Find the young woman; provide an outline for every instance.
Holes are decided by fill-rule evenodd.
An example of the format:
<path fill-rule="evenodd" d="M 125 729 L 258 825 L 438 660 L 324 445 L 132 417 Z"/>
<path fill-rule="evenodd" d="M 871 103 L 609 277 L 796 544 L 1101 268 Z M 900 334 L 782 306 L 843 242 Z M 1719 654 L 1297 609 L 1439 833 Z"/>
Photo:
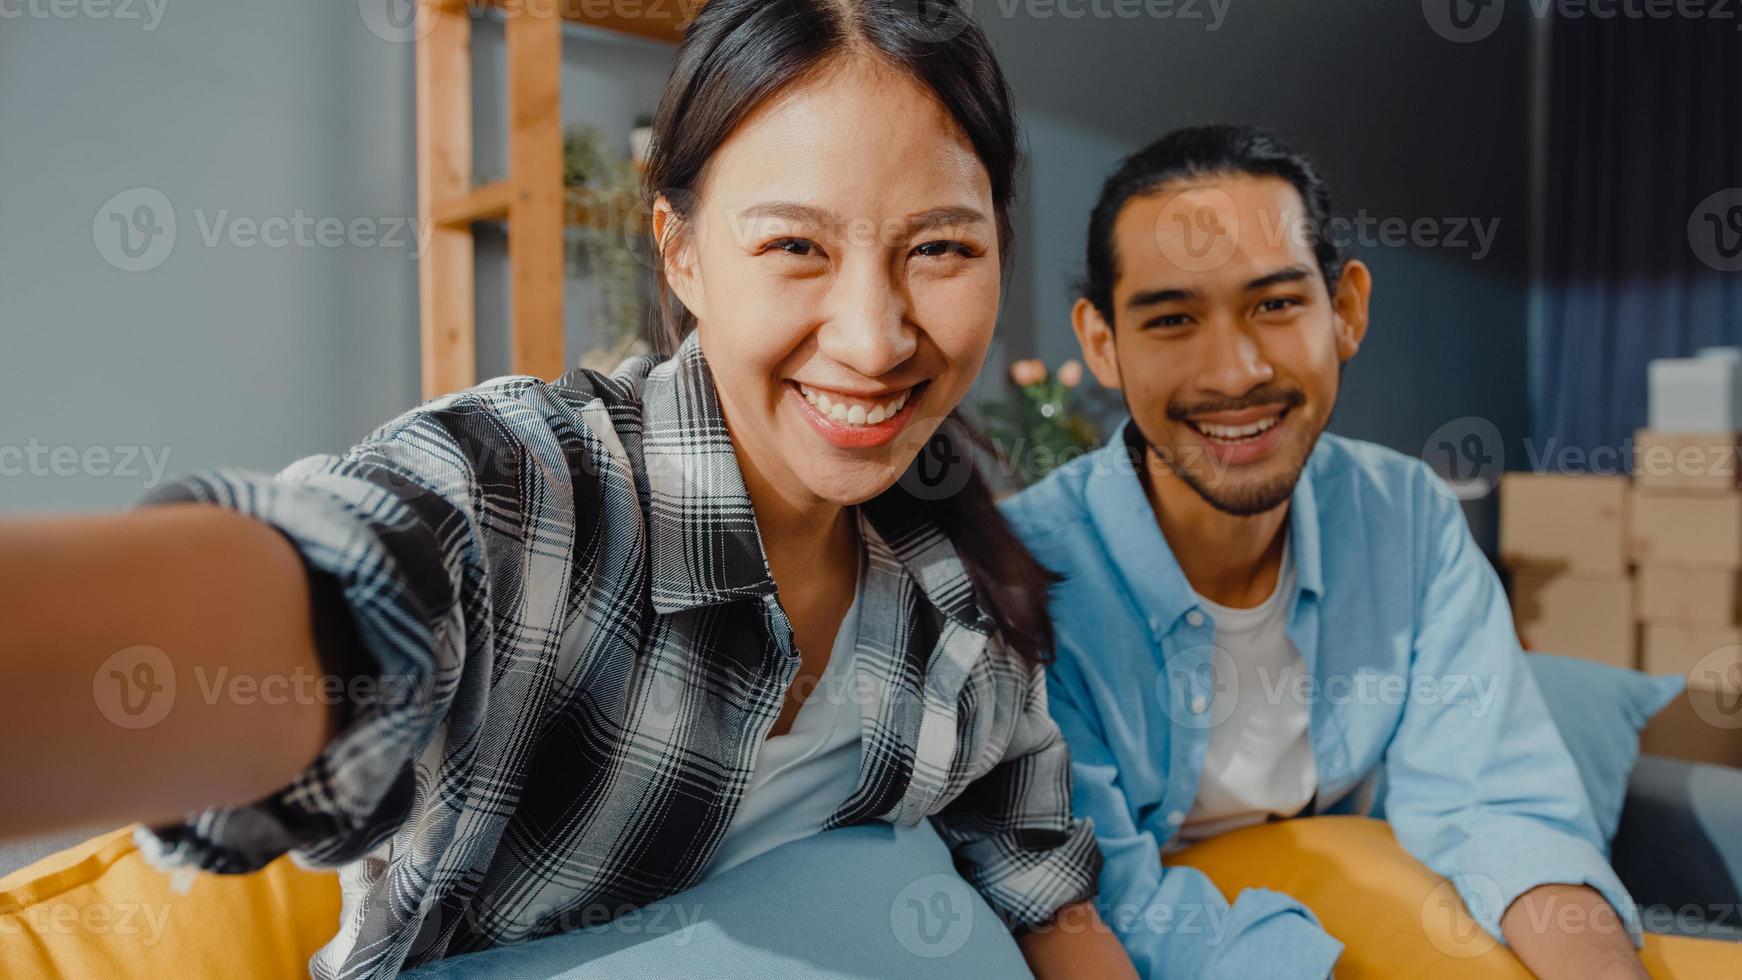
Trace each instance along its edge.
<path fill-rule="evenodd" d="M 1070 816 L 1067 752 L 1045 710 L 1040 662 L 1051 652 L 1042 571 L 1008 532 L 977 476 L 925 483 L 913 462 L 963 455 L 951 413 L 982 363 L 996 320 L 1018 149 L 1009 93 L 983 33 L 959 15 L 942 32 L 908 5 L 874 0 L 711 0 L 688 31 L 660 106 L 648 177 L 670 355 L 631 360 L 610 376 L 578 370 L 553 383 L 510 377 L 436 400 L 388 424 L 341 457 L 306 458 L 275 477 L 220 472 L 187 479 L 131 515 L 0 525 L 0 612 L 18 682 L 0 688 L 0 711 L 30 742 L 11 753 L 0 836 L 101 821 L 144 819 L 140 842 L 159 864 L 245 873 L 286 852 L 342 871 L 345 922 L 311 964 L 317 977 L 380 977 L 452 954 L 568 931 L 669 895 L 785 841 L 860 821 L 932 822 L 968 879 L 1011 926 L 1037 975 L 1123 976 L 1131 966 L 1088 904 L 1100 863 L 1089 827 Z"/>

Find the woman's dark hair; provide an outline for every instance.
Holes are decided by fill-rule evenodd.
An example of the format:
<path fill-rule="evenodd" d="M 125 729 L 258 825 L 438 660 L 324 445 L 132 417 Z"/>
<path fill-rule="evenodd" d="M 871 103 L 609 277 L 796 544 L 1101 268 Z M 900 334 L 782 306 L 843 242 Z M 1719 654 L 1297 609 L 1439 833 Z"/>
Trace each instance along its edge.
<path fill-rule="evenodd" d="M 1106 181 L 1090 218 L 1085 276 L 1077 285 L 1078 294 L 1091 302 L 1110 326 L 1114 321 L 1112 294 L 1119 272 L 1114 234 L 1117 219 L 1129 200 L 1158 192 L 1164 185 L 1177 181 L 1216 176 L 1244 175 L 1281 178 L 1293 186 L 1305 204 L 1316 260 L 1328 288 L 1335 290 L 1345 262 L 1342 246 L 1324 231 L 1332 210 L 1328 190 L 1312 161 L 1267 132 L 1250 126 L 1206 125 L 1175 130 L 1126 158 Z"/>
<path fill-rule="evenodd" d="M 1021 156 L 1011 93 L 985 35 L 965 7 L 951 0 L 708 0 L 687 28 L 656 114 L 643 185 L 646 206 L 663 195 L 672 207 L 679 234 L 697 202 L 711 158 L 741 121 L 768 98 L 837 57 L 873 56 L 927 88 L 960 126 L 989 175 L 1001 255 L 1007 263 L 1013 242 L 1010 214 Z M 1057 578 L 1031 556 L 1003 519 L 974 460 L 982 441 L 954 410 L 888 495 L 899 495 L 924 508 L 952 540 L 982 604 L 1011 650 L 1033 663 L 1049 661 L 1053 650 L 1052 623 L 1046 607 L 1046 590 Z M 653 262 L 659 292 L 654 348 L 669 354 L 696 324 L 664 279 L 663 261 Z M 956 478 L 914 480 L 919 457 L 966 467 Z M 942 492 L 959 481 L 960 489 Z"/>

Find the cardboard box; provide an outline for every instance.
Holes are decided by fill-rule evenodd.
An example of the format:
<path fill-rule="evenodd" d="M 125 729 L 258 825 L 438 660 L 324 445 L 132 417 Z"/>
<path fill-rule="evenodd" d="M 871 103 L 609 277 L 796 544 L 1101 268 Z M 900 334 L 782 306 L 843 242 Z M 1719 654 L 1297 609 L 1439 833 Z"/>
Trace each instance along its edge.
<path fill-rule="evenodd" d="M 1648 424 L 1651 429 L 1676 432 L 1729 432 L 1742 430 L 1742 360 L 1726 352 L 1701 357 L 1652 360 L 1648 368 Z"/>
<path fill-rule="evenodd" d="M 1742 455 L 1742 433 L 1686 433 L 1641 429 L 1636 432 L 1634 441 L 1633 470 L 1636 488 L 1651 490 L 1713 491 L 1720 492 L 1737 489 L 1738 483 L 1738 457 Z"/>
<path fill-rule="evenodd" d="M 1611 476 L 1505 473 L 1500 485 L 1500 550 L 1503 561 L 1510 567 L 1537 566 L 1544 570 L 1615 576 L 1624 575 L 1628 564 L 1626 521 L 1628 514 L 1629 480 L 1622 476 Z"/>
<path fill-rule="evenodd" d="M 1693 762 L 1742 767 L 1742 699 L 1703 688 L 1690 687 L 1650 720 L 1641 734 L 1641 752 Z"/>
<path fill-rule="evenodd" d="M 1734 628 L 1647 624 L 1643 632 L 1642 659 L 1644 671 L 1655 674 L 1680 674 L 1688 678 L 1688 686 L 1742 695 L 1742 629 Z"/>
<path fill-rule="evenodd" d="M 1641 491 L 1633 494 L 1628 525 L 1632 559 L 1641 564 L 1668 564 L 1709 568 L 1742 568 L 1742 491 L 1707 493 Z"/>
<path fill-rule="evenodd" d="M 1742 571 L 1731 569 L 1710 569 L 1652 564 L 1639 566 L 1636 575 L 1636 607 L 1639 618 L 1644 621 L 1675 625 L 1726 627 L 1742 626 Z"/>
<path fill-rule="evenodd" d="M 1573 656 L 1631 669 L 1638 665 L 1637 625 L 1634 613 L 1634 584 L 1629 576 L 1597 576 L 1562 573 L 1536 573 L 1523 566 L 1512 574 L 1512 601 L 1514 617 L 1521 640 L 1528 649 Z"/>

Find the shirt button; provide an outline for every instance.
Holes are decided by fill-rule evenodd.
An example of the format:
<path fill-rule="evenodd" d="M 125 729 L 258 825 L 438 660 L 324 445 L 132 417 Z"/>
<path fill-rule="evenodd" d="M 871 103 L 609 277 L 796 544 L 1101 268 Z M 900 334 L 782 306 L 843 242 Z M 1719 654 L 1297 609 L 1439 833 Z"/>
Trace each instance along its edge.
<path fill-rule="evenodd" d="M 1208 705 L 1206 698 L 1202 695 L 1193 696 L 1190 707 L 1193 713 L 1198 714 L 1202 714 L 1206 709 Z"/>
<path fill-rule="evenodd" d="M 1204 625 L 1206 620 L 1204 614 L 1196 608 L 1187 613 L 1186 619 L 1189 625 L 1196 627 L 1200 627 Z"/>
<path fill-rule="evenodd" d="M 1184 823 L 1185 815 L 1182 811 L 1177 810 L 1168 813 L 1166 819 L 1169 824 L 1176 827 Z"/>

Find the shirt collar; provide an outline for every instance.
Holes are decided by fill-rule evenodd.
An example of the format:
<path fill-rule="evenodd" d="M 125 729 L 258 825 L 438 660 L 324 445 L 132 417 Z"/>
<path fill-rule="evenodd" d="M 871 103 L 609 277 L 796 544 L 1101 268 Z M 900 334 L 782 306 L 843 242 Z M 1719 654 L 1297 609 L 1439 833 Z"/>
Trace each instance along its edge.
<path fill-rule="evenodd" d="M 657 612 L 667 615 L 690 608 L 774 594 L 776 589 L 761 543 L 754 512 L 723 415 L 715 382 L 700 348 L 698 333 L 692 330 L 671 357 L 651 368 L 643 389 L 644 432 L 643 451 L 649 490 L 652 603 Z M 990 633 L 992 624 L 975 597 L 970 581 L 951 540 L 928 514 L 926 508 L 898 484 L 861 506 L 862 516 L 930 602 L 946 616 L 977 632 Z"/>
<path fill-rule="evenodd" d="M 694 330 L 671 357 L 651 368 L 642 391 L 644 419 L 643 454 L 649 491 L 649 527 L 652 603 L 657 612 L 667 615 L 694 607 L 773 594 L 775 585 L 762 548 L 750 500 L 725 423 L 712 374 L 703 357 Z"/>
<path fill-rule="evenodd" d="M 1144 463 L 1141 444 L 1129 417 L 1122 421 L 1104 447 L 1098 450 L 1084 491 L 1086 505 L 1105 549 L 1140 607 L 1157 620 L 1151 625 L 1164 632 L 1196 605 L 1196 597 L 1159 525 L 1138 473 Z M 1299 591 L 1319 594 L 1322 587 L 1317 515 L 1309 465 L 1290 496 L 1290 547 Z"/>

